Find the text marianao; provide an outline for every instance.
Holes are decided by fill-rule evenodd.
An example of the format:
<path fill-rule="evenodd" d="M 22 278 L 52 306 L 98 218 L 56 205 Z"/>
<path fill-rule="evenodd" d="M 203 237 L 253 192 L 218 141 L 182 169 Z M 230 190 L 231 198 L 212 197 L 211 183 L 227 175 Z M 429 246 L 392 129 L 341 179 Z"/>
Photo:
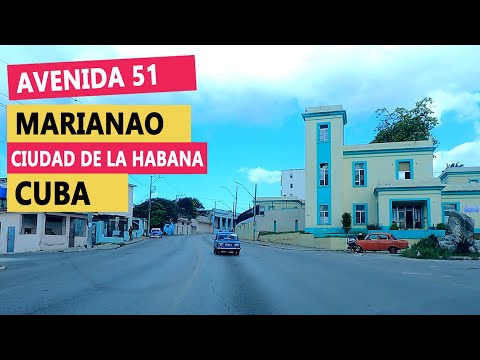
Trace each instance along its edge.
<path fill-rule="evenodd" d="M 142 122 L 137 112 L 132 112 L 126 120 L 122 111 L 115 115 L 110 112 L 105 113 L 103 123 L 101 116 L 97 111 L 90 114 L 89 118 L 85 118 L 85 112 L 79 112 L 75 113 L 67 112 L 61 112 L 59 120 L 52 112 L 47 112 L 44 119 L 39 118 L 39 112 L 33 112 L 28 120 L 23 112 L 17 112 L 16 131 L 17 135 L 45 135 L 49 134 L 56 135 L 89 135 L 93 134 L 106 135 L 110 135 L 114 133 L 121 135 L 129 135 L 135 132 L 136 134 L 143 135 L 147 133 L 151 135 L 159 135 L 163 129 L 163 118 L 159 113 L 155 112 L 148 113 Z M 39 124 L 40 120 L 44 123 Z"/>

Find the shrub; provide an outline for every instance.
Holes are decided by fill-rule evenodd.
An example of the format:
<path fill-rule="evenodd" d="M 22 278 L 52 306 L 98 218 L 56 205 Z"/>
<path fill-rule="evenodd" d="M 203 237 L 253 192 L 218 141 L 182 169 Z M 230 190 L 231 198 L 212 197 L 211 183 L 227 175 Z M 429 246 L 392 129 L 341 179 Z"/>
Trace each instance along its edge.
<path fill-rule="evenodd" d="M 425 238 L 421 238 L 415 245 L 416 247 L 423 248 L 437 248 L 439 247 L 438 238 L 436 235 L 432 234 L 429 235 L 429 236 Z"/>
<path fill-rule="evenodd" d="M 368 224 L 367 227 L 368 230 L 382 230 L 382 227 L 378 224 Z"/>
<path fill-rule="evenodd" d="M 343 213 L 341 222 L 344 229 L 345 233 L 347 233 L 350 231 L 352 223 L 352 217 L 350 213 L 344 212 L 346 213 Z"/>
<path fill-rule="evenodd" d="M 399 230 L 399 227 L 398 226 L 394 221 L 390 227 L 390 230 Z"/>
<path fill-rule="evenodd" d="M 445 230 L 447 229 L 447 225 L 443 223 L 439 223 L 436 225 L 436 229 L 439 230 Z"/>
<path fill-rule="evenodd" d="M 459 256 L 459 255 L 472 257 L 470 258 L 474 259 L 478 259 L 480 256 L 480 254 L 468 251 L 459 247 L 454 252 L 444 249 L 440 248 L 438 241 L 438 236 L 432 234 L 425 238 L 421 238 L 417 243 L 413 245 L 408 249 L 402 250 L 401 255 L 405 257 L 413 258 L 426 259 L 440 259 L 447 260 L 455 256 Z"/>

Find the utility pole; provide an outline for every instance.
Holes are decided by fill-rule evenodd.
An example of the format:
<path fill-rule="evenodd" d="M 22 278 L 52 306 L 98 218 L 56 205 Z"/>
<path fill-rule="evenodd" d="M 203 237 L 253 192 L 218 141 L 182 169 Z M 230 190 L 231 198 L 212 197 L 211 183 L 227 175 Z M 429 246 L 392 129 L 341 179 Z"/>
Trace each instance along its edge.
<path fill-rule="evenodd" d="M 151 224 L 151 203 L 152 189 L 152 185 L 153 177 L 152 175 L 150 181 L 149 194 L 149 198 L 148 215 L 148 231 L 147 236 L 150 236 Z"/>
<path fill-rule="evenodd" d="M 236 213 L 237 205 L 238 189 L 238 183 L 236 186 L 235 200 L 234 209 L 233 208 L 234 212 L 234 220 L 233 224 L 234 228 L 234 231 L 236 231 Z"/>
<path fill-rule="evenodd" d="M 213 234 L 215 234 L 215 230 L 216 222 L 215 218 L 216 214 L 216 205 L 217 201 L 215 199 L 215 203 L 213 211 L 213 218 L 212 222 L 213 226 Z"/>
<path fill-rule="evenodd" d="M 253 227 L 253 238 L 254 242 L 256 240 L 255 236 L 256 228 L 256 200 L 257 188 L 257 184 L 255 184 L 254 200 L 253 217 L 254 224 Z"/>
<path fill-rule="evenodd" d="M 87 241 L 87 248 L 90 249 L 92 248 L 93 225 L 92 223 L 93 219 L 93 215 L 90 211 L 88 214 L 88 221 L 87 219 L 88 224 Z"/>

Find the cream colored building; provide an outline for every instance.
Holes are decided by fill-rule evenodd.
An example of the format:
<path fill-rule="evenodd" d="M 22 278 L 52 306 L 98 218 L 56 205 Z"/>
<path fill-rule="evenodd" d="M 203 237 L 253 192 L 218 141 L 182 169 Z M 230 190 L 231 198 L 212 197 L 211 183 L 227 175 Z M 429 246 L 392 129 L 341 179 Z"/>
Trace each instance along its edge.
<path fill-rule="evenodd" d="M 192 220 L 192 233 L 195 234 L 210 234 L 214 231 L 213 230 L 211 219 L 209 216 L 200 215 L 195 219 Z"/>
<path fill-rule="evenodd" d="M 200 215 L 194 219 L 188 219 L 184 217 L 179 217 L 177 222 L 174 228 L 174 235 L 184 235 L 205 234 L 212 233 L 213 231 L 211 220 L 209 216 Z"/>
<path fill-rule="evenodd" d="M 352 214 L 352 226 L 354 230 L 366 230 L 368 224 L 375 225 L 389 231 L 393 221 L 401 229 L 394 231 L 400 238 L 417 238 L 433 233 L 443 234 L 435 229 L 437 224 L 447 222 L 449 211 L 454 210 L 463 212 L 475 219 L 477 231 L 480 226 L 480 167 L 449 168 L 437 178 L 433 177 L 433 154 L 436 148 L 431 140 L 353 145 L 344 145 L 344 130 L 347 123 L 346 111 L 340 105 L 307 108 L 303 115 L 306 137 L 306 158 L 305 181 L 306 190 L 305 213 L 305 231 L 320 237 L 345 234 L 341 222 L 343 212 Z"/>
<path fill-rule="evenodd" d="M 241 239 L 253 239 L 254 225 L 255 225 L 255 240 L 260 232 L 270 232 L 274 233 L 291 232 L 296 232 L 303 231 L 305 227 L 305 211 L 304 202 L 300 199 L 296 197 L 257 197 L 257 205 L 258 213 L 255 217 L 255 224 L 252 216 L 236 225 L 235 229 Z"/>

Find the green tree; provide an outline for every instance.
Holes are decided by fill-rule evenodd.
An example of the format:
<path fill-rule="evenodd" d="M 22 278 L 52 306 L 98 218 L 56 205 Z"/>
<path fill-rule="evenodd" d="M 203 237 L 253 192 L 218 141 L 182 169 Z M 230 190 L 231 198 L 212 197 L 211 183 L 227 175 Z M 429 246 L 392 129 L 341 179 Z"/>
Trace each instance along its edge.
<path fill-rule="evenodd" d="M 179 215 L 183 216 L 189 219 L 193 219 L 197 217 L 204 209 L 204 207 L 202 203 L 197 198 L 189 197 L 186 197 L 178 199 L 177 204 L 179 211 Z"/>
<path fill-rule="evenodd" d="M 413 109 L 409 110 L 397 107 L 393 112 L 389 112 L 386 108 L 380 108 L 376 110 L 377 119 L 379 119 L 379 123 L 375 130 L 376 134 L 372 142 L 373 143 L 400 142 L 403 141 L 416 141 L 427 140 L 431 135 L 433 140 L 434 145 L 438 144 L 437 140 L 433 138 L 431 131 L 438 124 L 438 120 L 430 108 L 433 102 L 432 98 L 426 97 L 416 103 Z"/>
<path fill-rule="evenodd" d="M 179 212 L 179 208 L 174 200 L 170 200 L 163 198 L 151 198 L 151 227 L 159 227 L 163 228 L 166 223 L 176 222 L 178 220 Z M 136 217 L 144 218 L 148 219 L 148 215 L 149 201 L 145 199 L 145 201 L 135 206 L 133 215 Z"/>
<path fill-rule="evenodd" d="M 457 163 L 447 163 L 445 169 L 445 170 L 452 167 L 456 168 L 457 167 L 462 167 L 465 165 L 458 163 L 460 162 L 455 162 Z"/>

